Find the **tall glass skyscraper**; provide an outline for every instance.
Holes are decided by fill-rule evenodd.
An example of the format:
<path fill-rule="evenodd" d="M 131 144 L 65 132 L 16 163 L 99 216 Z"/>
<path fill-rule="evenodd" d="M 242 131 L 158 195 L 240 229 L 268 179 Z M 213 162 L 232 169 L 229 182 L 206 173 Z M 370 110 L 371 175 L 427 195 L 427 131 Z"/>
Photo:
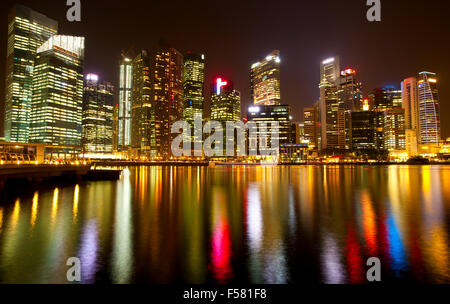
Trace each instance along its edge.
<path fill-rule="evenodd" d="M 171 134 L 172 123 L 182 119 L 183 107 L 183 96 L 184 92 L 183 85 L 183 55 L 176 49 L 168 45 L 161 43 L 158 47 L 153 57 L 154 63 L 152 64 L 153 70 L 153 100 L 156 111 L 155 123 L 156 129 L 156 136 L 157 156 L 165 159 L 169 159 L 171 155 L 171 141 L 176 134 Z"/>
<path fill-rule="evenodd" d="M 85 78 L 83 101 L 82 136 L 83 152 L 88 153 L 113 153 L 113 143 L 112 139 L 113 135 L 113 122 L 114 100 L 114 87 L 108 82 L 100 82 L 98 75 L 92 74 L 88 74 Z"/>
<path fill-rule="evenodd" d="M 38 49 L 33 75 L 33 92 L 31 106 L 30 142 L 61 146 L 81 146 L 82 124 L 83 83 L 84 37 L 54 35 Z"/>
<path fill-rule="evenodd" d="M 201 117 L 203 120 L 204 98 L 205 63 L 205 56 L 202 54 L 195 54 L 188 52 L 184 58 L 183 86 L 184 90 L 183 120 L 190 124 L 192 132 L 191 142 L 195 149 L 195 144 L 202 143 L 202 137 L 195 136 L 194 131 L 194 121 L 196 117 Z M 193 150 L 195 155 L 201 155 L 203 151 Z"/>
<path fill-rule="evenodd" d="M 57 33 L 58 26 L 57 22 L 31 9 L 21 5 L 16 4 L 11 11 L 8 18 L 8 33 L 6 71 L 6 84 L 5 88 L 6 92 L 5 109 L 5 137 L 6 141 L 17 142 L 29 142 L 29 129 L 32 94 L 32 79 L 37 49 L 53 35 Z"/>
<path fill-rule="evenodd" d="M 420 72 L 418 80 L 418 96 L 419 108 L 420 130 L 420 143 L 426 145 L 435 145 L 439 144 L 440 138 L 440 111 L 438 98 L 437 77 L 435 73 L 425 72 Z"/>
<path fill-rule="evenodd" d="M 320 90 L 320 98 L 319 107 L 321 131 L 321 149 L 344 149 L 346 144 L 345 139 L 345 115 L 343 109 L 343 104 L 340 99 L 339 93 L 340 57 L 331 57 L 321 62 L 320 71 L 320 77 L 321 77 L 319 86 Z"/>
<path fill-rule="evenodd" d="M 151 94 L 151 71 L 149 54 L 144 49 L 133 61 L 133 81 L 132 86 L 133 90 L 132 97 L 132 147 L 139 149 L 140 156 L 150 157 L 156 155 L 155 128 L 155 108 L 152 103 Z"/>
<path fill-rule="evenodd" d="M 234 90 L 233 84 L 231 82 L 225 81 L 221 78 L 217 78 L 215 83 L 211 85 L 212 90 L 211 95 L 211 120 L 222 122 L 233 121 L 239 121 L 241 117 L 241 97 L 240 92 Z"/>
<path fill-rule="evenodd" d="M 279 105 L 281 101 L 280 71 L 280 52 L 276 49 L 262 61 L 254 63 L 251 68 L 251 95 L 254 105 Z"/>
<path fill-rule="evenodd" d="M 119 64 L 120 68 L 119 75 L 119 102 L 118 125 L 118 150 L 122 152 L 126 152 L 131 146 L 131 125 L 132 115 L 131 111 L 132 99 L 132 92 L 133 70 L 133 64 L 132 60 L 124 56 L 123 57 Z"/>

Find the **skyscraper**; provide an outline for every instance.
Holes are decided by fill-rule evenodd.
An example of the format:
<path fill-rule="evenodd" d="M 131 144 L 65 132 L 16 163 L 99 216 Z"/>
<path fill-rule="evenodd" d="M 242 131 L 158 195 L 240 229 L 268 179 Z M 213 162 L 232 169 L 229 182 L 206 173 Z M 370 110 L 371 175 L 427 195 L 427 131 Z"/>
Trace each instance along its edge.
<path fill-rule="evenodd" d="M 401 83 L 402 97 L 402 106 L 405 110 L 405 129 L 413 130 L 418 133 L 420 127 L 419 122 L 419 110 L 417 78 L 411 77 L 406 79 Z"/>
<path fill-rule="evenodd" d="M 276 49 L 262 61 L 254 63 L 251 68 L 251 95 L 254 105 L 279 105 L 281 101 L 280 71 L 280 52 Z"/>
<path fill-rule="evenodd" d="M 204 99 L 205 62 L 205 56 L 201 54 L 194 54 L 189 52 L 185 55 L 184 62 L 184 75 L 183 79 L 184 95 L 183 116 L 183 120 L 188 122 L 193 130 L 194 120 L 196 116 L 203 117 Z M 203 139 L 196 136 L 192 131 L 191 143 L 195 146 L 195 143 L 199 143 Z M 200 151 L 193 152 L 200 155 Z"/>
<path fill-rule="evenodd" d="M 123 57 L 119 64 L 119 99 L 118 103 L 119 107 L 118 120 L 118 150 L 121 152 L 126 152 L 131 146 L 131 123 L 132 117 L 131 109 L 132 103 L 132 92 L 133 70 L 133 64 L 131 59 L 124 56 Z"/>
<path fill-rule="evenodd" d="M 319 125 L 319 121 L 318 104 L 316 106 L 307 108 L 304 108 L 304 134 L 305 140 L 309 140 L 309 147 L 314 148 L 318 148 Z"/>
<path fill-rule="evenodd" d="M 114 101 L 114 88 L 111 83 L 104 81 L 100 83 L 98 75 L 92 74 L 88 74 L 85 78 L 83 101 L 82 130 L 82 136 L 83 152 L 96 154 L 99 153 L 113 153 L 113 123 Z"/>
<path fill-rule="evenodd" d="M 349 68 L 341 72 L 339 79 L 338 95 L 339 99 L 338 114 L 338 122 L 339 133 L 338 138 L 340 148 L 350 149 L 350 129 L 351 111 L 358 111 L 362 109 L 362 84 L 355 69 Z"/>
<path fill-rule="evenodd" d="M 28 142 L 29 138 L 29 128 L 31 108 L 32 92 L 32 79 L 37 49 L 53 35 L 57 33 L 58 26 L 57 22 L 31 9 L 21 5 L 16 4 L 9 14 L 8 21 L 8 33 L 6 69 L 6 84 L 5 88 L 6 92 L 5 111 L 5 137 L 6 141 L 17 142 Z"/>
<path fill-rule="evenodd" d="M 241 99 L 240 92 L 234 90 L 233 83 L 226 81 L 221 78 L 217 78 L 215 83 L 211 85 L 212 89 L 211 96 L 211 120 L 222 122 L 233 121 L 239 121 L 241 116 Z"/>
<path fill-rule="evenodd" d="M 156 155 L 155 120 L 155 108 L 151 98 L 151 70 L 148 52 L 144 50 L 137 56 L 133 60 L 132 102 L 131 113 L 132 119 L 131 136 L 132 146 L 139 150 L 139 156 L 151 157 Z"/>
<path fill-rule="evenodd" d="M 390 151 L 400 151 L 406 149 L 405 130 L 405 120 L 404 109 L 398 108 L 387 109 L 382 112 L 384 117 L 383 120 L 384 124 L 383 129 L 383 149 Z"/>
<path fill-rule="evenodd" d="M 233 83 L 225 80 L 221 78 L 217 78 L 215 82 L 211 86 L 211 120 L 217 121 L 221 123 L 224 141 L 220 142 L 223 144 L 223 151 L 225 151 L 227 146 L 224 144 L 228 142 L 231 146 L 235 146 L 235 142 L 234 137 L 227 142 L 226 125 L 227 122 L 233 122 L 240 121 L 241 115 L 241 97 L 240 93 L 234 89 Z"/>
<path fill-rule="evenodd" d="M 54 35 L 38 49 L 33 74 L 33 92 L 31 106 L 30 142 L 43 143 L 51 145 L 81 146 L 82 124 L 83 83 L 84 37 Z"/>
<path fill-rule="evenodd" d="M 181 119 L 183 100 L 183 56 L 179 51 L 172 47 L 165 44 L 161 43 L 152 56 L 153 61 L 152 66 L 153 71 L 152 78 L 152 100 L 155 110 L 155 135 L 157 150 L 157 156 L 166 159 L 170 158 L 171 154 L 171 141 L 174 135 L 171 134 L 171 127 L 174 122 Z"/>
<path fill-rule="evenodd" d="M 393 150 L 401 150 L 401 147 L 404 147 L 404 135 L 405 131 L 404 120 L 401 116 L 404 115 L 404 111 L 400 111 L 402 106 L 402 91 L 392 86 L 386 86 L 388 87 L 374 89 L 372 93 L 369 95 L 370 103 L 376 113 L 376 129 L 377 147 L 378 149 Z"/>
<path fill-rule="evenodd" d="M 439 144 L 441 134 L 440 133 L 440 111 L 438 98 L 437 77 L 435 73 L 425 72 L 420 72 L 418 80 L 418 96 L 419 110 L 420 132 L 420 143 L 424 145 L 435 145 Z"/>
<path fill-rule="evenodd" d="M 339 78 L 340 72 L 339 57 L 332 57 L 321 62 L 320 71 L 320 75 L 321 77 L 319 86 L 320 90 L 320 99 L 319 106 L 321 130 L 321 149 L 345 149 L 345 117 L 343 104 L 340 99 L 339 92 Z"/>

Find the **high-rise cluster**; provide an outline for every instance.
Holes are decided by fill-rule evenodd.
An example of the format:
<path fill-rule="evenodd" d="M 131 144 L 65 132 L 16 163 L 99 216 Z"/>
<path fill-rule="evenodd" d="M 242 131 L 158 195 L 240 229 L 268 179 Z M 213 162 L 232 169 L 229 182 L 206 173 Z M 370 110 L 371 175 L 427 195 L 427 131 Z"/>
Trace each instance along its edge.
<path fill-rule="evenodd" d="M 356 71 L 350 68 L 340 71 L 340 57 L 332 57 L 321 62 L 320 69 L 320 100 L 312 107 L 304 109 L 305 139 L 309 142 L 310 148 L 319 152 L 322 156 L 333 155 L 386 159 L 389 154 L 413 157 L 424 153 L 425 149 L 431 154 L 436 153 L 440 142 L 440 119 L 437 86 L 437 77 L 435 73 L 421 72 L 418 76 L 405 79 L 401 84 L 401 89 L 391 86 L 374 89 L 364 99 L 362 91 L 362 84 Z"/>

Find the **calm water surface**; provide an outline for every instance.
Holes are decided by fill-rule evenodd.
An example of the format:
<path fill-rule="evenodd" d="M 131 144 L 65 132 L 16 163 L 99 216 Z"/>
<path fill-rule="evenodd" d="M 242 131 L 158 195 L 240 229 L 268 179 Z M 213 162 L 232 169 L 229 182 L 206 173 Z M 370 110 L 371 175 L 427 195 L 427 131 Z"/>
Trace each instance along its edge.
<path fill-rule="evenodd" d="M 0 283 L 66 283 L 66 262 L 69 257 L 80 257 L 82 264 L 82 283 L 299 283 L 308 282 L 331 283 L 364 283 L 367 268 L 366 262 L 369 257 L 379 257 L 382 263 L 382 279 L 386 282 L 411 282 L 450 283 L 450 166 L 399 166 L 377 167 L 300 166 L 296 167 L 221 167 L 212 168 L 182 167 L 144 167 L 126 169 L 120 181 L 89 182 L 66 186 L 49 186 L 38 189 L 23 189 L 21 195 L 2 199 L 0 206 Z"/>

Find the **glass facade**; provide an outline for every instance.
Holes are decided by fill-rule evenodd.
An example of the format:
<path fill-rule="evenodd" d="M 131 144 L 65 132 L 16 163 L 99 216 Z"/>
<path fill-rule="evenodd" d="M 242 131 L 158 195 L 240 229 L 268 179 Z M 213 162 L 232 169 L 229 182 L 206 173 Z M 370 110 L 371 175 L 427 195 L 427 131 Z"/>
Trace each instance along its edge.
<path fill-rule="evenodd" d="M 56 21 L 26 7 L 16 4 L 9 14 L 8 23 L 7 57 L 6 66 L 6 79 L 5 126 L 5 137 L 6 141 L 17 142 L 28 142 L 30 134 L 29 129 L 32 95 L 32 80 L 37 50 L 44 42 L 57 33 L 58 25 Z"/>
<path fill-rule="evenodd" d="M 83 115 L 82 126 L 83 152 L 91 154 L 106 153 L 113 153 L 113 143 L 112 139 L 113 135 L 113 122 L 114 100 L 114 87 L 108 82 L 99 82 L 98 76 L 93 74 L 88 74 L 85 79 L 84 93 L 83 98 Z"/>
<path fill-rule="evenodd" d="M 32 82 L 33 90 L 31 106 L 30 141 L 32 142 L 63 146 L 81 146 L 82 124 L 83 82 L 84 37 L 62 36 L 54 35 L 37 50 Z"/>
<path fill-rule="evenodd" d="M 156 155 L 155 122 L 155 109 L 151 99 L 151 80 L 150 59 L 147 51 L 143 50 L 133 61 L 133 78 L 132 109 L 132 147 L 139 149 L 140 155 L 148 157 Z"/>
<path fill-rule="evenodd" d="M 254 105 L 279 105 L 281 101 L 280 72 L 280 51 L 275 50 L 263 60 L 252 65 L 251 70 L 251 94 Z"/>
<path fill-rule="evenodd" d="M 436 73 L 424 72 L 419 73 L 418 88 L 419 113 L 420 121 L 420 143 L 426 145 L 435 145 L 439 144 L 440 138 L 440 112 L 438 96 L 437 81 Z"/>
<path fill-rule="evenodd" d="M 123 57 L 120 63 L 119 82 L 119 96 L 118 129 L 118 151 L 124 152 L 128 150 L 131 146 L 131 125 L 132 115 L 131 111 L 132 97 L 133 64 L 131 59 Z"/>

